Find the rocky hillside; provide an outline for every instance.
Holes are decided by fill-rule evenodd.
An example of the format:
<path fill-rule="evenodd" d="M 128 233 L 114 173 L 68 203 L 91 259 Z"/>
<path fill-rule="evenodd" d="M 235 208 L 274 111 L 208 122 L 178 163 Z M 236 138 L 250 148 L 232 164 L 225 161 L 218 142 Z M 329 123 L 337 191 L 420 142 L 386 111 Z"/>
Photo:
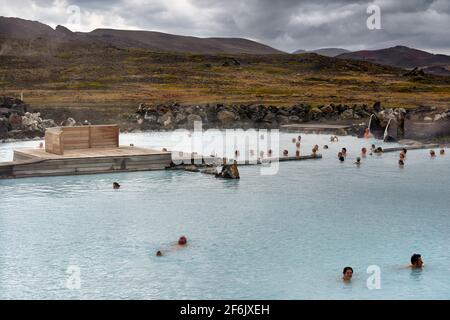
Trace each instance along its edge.
<path fill-rule="evenodd" d="M 338 58 L 367 61 L 379 64 L 403 68 L 413 68 L 417 67 L 422 68 L 430 73 L 450 75 L 450 56 L 439 54 L 434 54 L 419 50 L 402 46 L 397 46 L 395 47 L 378 50 L 367 50 L 345 53 L 338 56 Z"/>
<path fill-rule="evenodd" d="M 3 42 L 18 40 L 26 40 L 30 41 L 37 40 L 48 43 L 52 45 L 59 45 L 71 43 L 72 46 L 77 43 L 85 45 L 90 44 L 115 46 L 125 48 L 141 48 L 164 52 L 183 52 L 209 54 L 216 54 L 220 53 L 229 54 L 241 53 L 246 54 L 276 54 L 282 52 L 263 44 L 243 38 L 202 38 L 186 36 L 182 36 L 150 31 L 115 30 L 113 29 L 97 29 L 91 32 L 73 32 L 62 26 L 57 26 L 55 30 L 46 25 L 39 22 L 15 18 L 0 17 L 0 38 L 3 38 Z"/>

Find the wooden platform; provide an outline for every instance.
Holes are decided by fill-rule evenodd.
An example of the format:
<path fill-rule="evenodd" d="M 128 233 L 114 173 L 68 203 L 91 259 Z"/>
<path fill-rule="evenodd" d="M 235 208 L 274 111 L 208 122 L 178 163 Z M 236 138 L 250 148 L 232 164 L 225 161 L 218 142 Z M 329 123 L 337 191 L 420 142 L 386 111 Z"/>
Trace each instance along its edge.
<path fill-rule="evenodd" d="M 163 170 L 171 165 L 171 153 L 149 149 L 134 147 L 124 147 L 114 148 L 103 148 L 68 150 L 61 155 L 46 152 L 44 149 L 26 149 L 14 150 L 14 158 L 12 162 L 8 162 L 0 163 L 0 178 L 14 178 L 44 176 L 71 175 L 100 173 Z"/>

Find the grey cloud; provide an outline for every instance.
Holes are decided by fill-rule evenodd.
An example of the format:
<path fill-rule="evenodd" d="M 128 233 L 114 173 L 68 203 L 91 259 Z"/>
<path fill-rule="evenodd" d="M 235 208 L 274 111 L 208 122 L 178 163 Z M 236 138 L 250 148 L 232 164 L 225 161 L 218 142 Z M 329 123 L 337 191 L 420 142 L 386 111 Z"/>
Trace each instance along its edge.
<path fill-rule="evenodd" d="M 206 37 L 243 37 L 253 39 L 289 52 L 298 49 L 311 49 L 323 47 L 343 47 L 349 49 L 378 48 L 400 44 L 439 52 L 450 53 L 450 38 L 447 33 L 450 28 L 450 0 L 373 0 L 369 1 L 355 0 L 283 0 L 279 1 L 261 0 L 135 0 L 128 1 L 122 0 L 103 1 L 95 0 L 67 0 L 68 3 L 78 5 L 84 11 L 93 12 L 99 16 L 120 18 L 122 25 L 148 30 Z M 380 5 L 382 30 L 369 30 L 366 26 L 367 15 L 366 10 L 370 4 Z M 41 6 L 52 6 L 53 0 L 35 1 Z M 105 19 L 111 28 L 115 28 L 113 19 Z M 51 16 L 45 15 L 46 23 L 52 23 Z"/>

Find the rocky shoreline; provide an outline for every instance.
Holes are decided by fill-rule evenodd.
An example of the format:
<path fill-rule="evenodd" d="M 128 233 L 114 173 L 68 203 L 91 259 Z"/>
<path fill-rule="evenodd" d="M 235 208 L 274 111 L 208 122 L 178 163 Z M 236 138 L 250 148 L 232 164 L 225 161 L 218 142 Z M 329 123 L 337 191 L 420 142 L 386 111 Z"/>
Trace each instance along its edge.
<path fill-rule="evenodd" d="M 283 125 L 308 123 L 347 124 L 349 129 L 341 130 L 336 134 L 363 136 L 369 122 L 371 132 L 376 138 L 389 140 L 412 139 L 427 141 L 434 139 L 448 139 L 450 135 L 450 108 L 443 109 L 423 106 L 414 109 L 392 108 L 384 108 L 378 101 L 372 105 L 356 105 L 332 104 L 315 107 L 305 104 L 281 107 L 250 104 L 233 105 L 215 104 L 196 105 L 166 104 L 152 105 L 140 104 L 134 113 L 118 116 L 116 121 L 112 115 L 106 121 L 102 116 L 78 121 L 70 116 L 70 112 L 61 114 L 64 118 L 46 119 L 46 111 L 35 112 L 20 99 L 8 97 L 0 97 L 0 139 L 4 141 L 10 141 L 31 139 L 43 137 L 46 128 L 57 126 L 67 126 L 108 123 L 112 121 L 120 124 L 122 131 L 166 131 L 178 129 L 193 129 L 195 121 L 201 121 L 203 129 L 215 128 L 224 129 L 240 128 L 245 129 L 253 128 L 260 129 L 280 129 Z"/>

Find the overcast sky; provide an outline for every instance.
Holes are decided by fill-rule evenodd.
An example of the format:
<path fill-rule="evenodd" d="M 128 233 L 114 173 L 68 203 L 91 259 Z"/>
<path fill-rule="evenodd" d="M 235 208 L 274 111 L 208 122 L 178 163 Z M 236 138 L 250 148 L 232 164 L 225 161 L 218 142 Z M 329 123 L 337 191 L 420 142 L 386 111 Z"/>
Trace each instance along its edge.
<path fill-rule="evenodd" d="M 244 37 L 264 43 L 281 50 L 291 52 L 298 49 L 313 49 L 325 47 L 340 47 L 352 50 L 381 48 L 397 45 L 404 45 L 434 52 L 450 54 L 450 0 L 378 0 L 374 1 L 344 0 L 190 0 L 114 0 L 107 1 L 89 0 L 0 0 L 0 15 L 40 21 L 54 27 L 59 24 L 64 25 L 75 31 L 90 31 L 97 28 L 134 29 L 159 31 L 176 34 L 204 37 Z M 369 17 L 367 9 L 373 3 L 381 9 L 381 29 L 368 30 L 366 22 Z M 80 8 L 80 24 L 74 24 L 76 21 L 67 9 L 74 5 Z"/>

